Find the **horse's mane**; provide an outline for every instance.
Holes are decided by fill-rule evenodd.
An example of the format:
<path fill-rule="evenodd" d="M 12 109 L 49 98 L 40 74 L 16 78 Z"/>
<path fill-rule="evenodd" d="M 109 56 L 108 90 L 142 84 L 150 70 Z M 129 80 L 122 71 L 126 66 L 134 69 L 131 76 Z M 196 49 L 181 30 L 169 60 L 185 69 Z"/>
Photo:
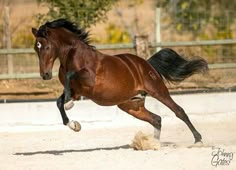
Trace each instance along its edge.
<path fill-rule="evenodd" d="M 46 35 L 46 27 L 53 28 L 61 28 L 61 27 L 66 29 L 76 34 L 78 38 L 86 44 L 90 46 L 89 32 L 86 31 L 82 28 L 81 28 L 74 23 L 71 22 L 65 19 L 58 19 L 51 22 L 47 22 L 43 25 L 40 26 L 37 34 L 39 35 L 37 36 L 45 37 Z"/>

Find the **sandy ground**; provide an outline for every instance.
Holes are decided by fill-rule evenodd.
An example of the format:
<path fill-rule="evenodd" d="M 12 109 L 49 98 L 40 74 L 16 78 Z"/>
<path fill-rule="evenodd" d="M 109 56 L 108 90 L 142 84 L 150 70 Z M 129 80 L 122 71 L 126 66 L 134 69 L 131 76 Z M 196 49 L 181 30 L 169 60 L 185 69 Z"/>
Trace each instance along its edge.
<path fill-rule="evenodd" d="M 104 126 L 100 128 L 85 128 L 80 132 L 77 133 L 63 127 L 47 130 L 47 128 L 41 131 L 31 131 L 9 132 L 5 131 L 0 133 L 0 168 L 5 170 L 10 169 L 58 169 L 105 170 L 118 170 L 167 169 L 228 169 L 236 169 L 236 113 L 219 113 L 214 115 L 194 116 L 190 117 L 197 128 L 202 134 L 204 143 L 203 147 L 190 147 L 193 143 L 193 138 L 189 130 L 181 121 L 177 120 L 174 116 L 170 118 L 163 118 L 163 126 L 161 139 L 162 143 L 161 149 L 157 151 L 135 151 L 129 146 L 136 132 L 141 131 L 147 133 L 152 133 L 153 128 L 145 123 L 137 126 L 131 125 L 116 127 L 108 126 Z M 212 159 L 226 165 L 212 166 Z M 217 163 L 214 161 L 214 165 Z"/>

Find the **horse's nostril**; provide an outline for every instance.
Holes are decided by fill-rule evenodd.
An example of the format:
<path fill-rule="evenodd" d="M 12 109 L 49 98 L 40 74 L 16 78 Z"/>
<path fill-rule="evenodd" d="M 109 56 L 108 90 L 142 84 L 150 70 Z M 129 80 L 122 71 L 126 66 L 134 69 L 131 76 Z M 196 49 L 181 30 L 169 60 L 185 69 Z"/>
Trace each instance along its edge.
<path fill-rule="evenodd" d="M 49 77 L 49 73 L 48 72 L 44 74 L 46 75 L 44 76 Z"/>
<path fill-rule="evenodd" d="M 52 76 L 50 72 L 47 72 L 43 74 L 42 77 L 44 80 L 48 80 L 51 79 Z"/>

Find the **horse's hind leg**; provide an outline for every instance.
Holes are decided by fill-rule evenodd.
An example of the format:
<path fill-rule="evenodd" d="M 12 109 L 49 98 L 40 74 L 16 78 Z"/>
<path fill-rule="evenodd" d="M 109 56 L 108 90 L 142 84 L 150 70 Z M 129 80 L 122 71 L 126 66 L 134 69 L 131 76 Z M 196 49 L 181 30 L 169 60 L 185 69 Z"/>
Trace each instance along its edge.
<path fill-rule="evenodd" d="M 118 107 L 122 110 L 135 117 L 141 120 L 149 122 L 150 124 L 154 126 L 155 130 L 154 133 L 154 137 L 158 139 L 160 138 L 161 126 L 161 117 L 155 114 L 154 114 L 146 109 L 144 105 L 145 99 L 143 98 L 144 99 L 130 100 L 124 103 L 118 105 Z"/>
<path fill-rule="evenodd" d="M 158 80 L 160 81 L 155 81 L 152 83 L 147 85 L 146 90 L 146 92 L 164 104 L 168 107 L 175 113 L 177 117 L 185 122 L 190 129 L 195 139 L 195 143 L 200 142 L 202 138 L 200 134 L 195 128 L 191 122 L 189 118 L 185 112 L 180 106 L 176 104 L 170 96 L 167 88 L 163 82 L 164 81 Z"/>

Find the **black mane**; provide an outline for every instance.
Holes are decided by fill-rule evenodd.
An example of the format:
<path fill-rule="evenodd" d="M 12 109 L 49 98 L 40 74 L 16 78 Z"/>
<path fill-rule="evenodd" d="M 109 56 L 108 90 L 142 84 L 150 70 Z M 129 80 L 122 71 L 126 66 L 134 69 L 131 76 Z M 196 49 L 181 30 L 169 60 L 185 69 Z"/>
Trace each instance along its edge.
<path fill-rule="evenodd" d="M 78 27 L 76 24 L 69 21 L 65 19 L 58 19 L 51 22 L 46 22 L 44 25 L 40 26 L 37 34 L 39 35 L 37 36 L 45 37 L 46 33 L 46 27 L 53 28 L 58 28 L 62 27 L 76 34 L 80 40 L 84 42 L 86 44 L 90 46 L 89 32 L 87 32 L 83 29 Z"/>

